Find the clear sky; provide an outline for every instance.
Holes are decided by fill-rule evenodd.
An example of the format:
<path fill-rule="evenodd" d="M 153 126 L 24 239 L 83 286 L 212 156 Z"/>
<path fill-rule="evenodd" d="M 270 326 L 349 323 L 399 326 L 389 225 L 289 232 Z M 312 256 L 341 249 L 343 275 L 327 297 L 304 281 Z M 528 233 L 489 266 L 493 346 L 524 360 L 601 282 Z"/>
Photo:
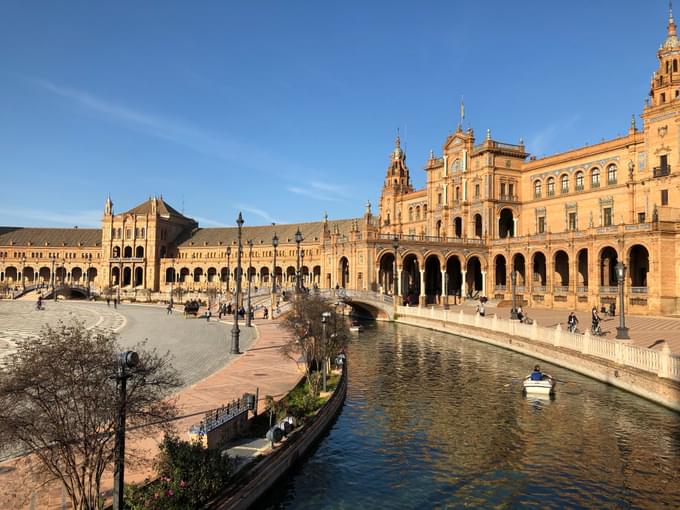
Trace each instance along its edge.
<path fill-rule="evenodd" d="M 632 113 L 640 114 L 656 64 L 656 51 L 665 37 L 669 6 L 664 0 L 476 1 L 341 1 L 61 2 L 4 1 L 0 19 L 0 225 L 45 226 L 99 226 L 106 195 L 110 194 L 119 213 L 157 194 L 205 226 L 232 225 L 240 209 L 248 225 L 320 220 L 327 210 L 331 219 L 360 216 L 368 199 L 376 206 L 398 127 L 415 187 L 424 186 L 423 166 L 431 149 L 440 155 L 443 142 L 459 121 L 461 96 L 465 104 L 465 127 L 472 127 L 481 142 L 488 127 L 494 139 L 515 144 L 523 136 L 529 152 L 539 157 L 626 133 Z"/>

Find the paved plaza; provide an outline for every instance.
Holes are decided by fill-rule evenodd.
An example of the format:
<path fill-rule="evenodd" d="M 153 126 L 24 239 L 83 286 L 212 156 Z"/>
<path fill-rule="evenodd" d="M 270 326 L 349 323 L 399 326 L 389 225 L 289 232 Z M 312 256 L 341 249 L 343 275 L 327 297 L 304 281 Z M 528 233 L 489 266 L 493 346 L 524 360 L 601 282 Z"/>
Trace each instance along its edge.
<path fill-rule="evenodd" d="M 186 318 L 176 309 L 172 315 L 168 315 L 164 307 L 154 305 L 122 304 L 115 308 L 104 303 L 69 301 L 46 301 L 45 310 L 37 311 L 34 302 L 20 301 L 0 301 L 0 358 L 11 352 L 17 341 L 35 337 L 45 325 L 55 326 L 61 321 L 68 322 L 75 319 L 83 322 L 87 328 L 100 328 L 117 332 L 122 347 L 127 348 L 146 340 L 147 348 L 155 348 L 161 353 L 169 352 L 172 358 L 172 364 L 179 372 L 185 385 L 190 385 L 212 374 L 230 360 L 231 324 L 214 320 L 208 321 L 194 317 Z M 247 349 L 255 337 L 255 330 L 240 324 L 240 339 L 241 350 Z"/>

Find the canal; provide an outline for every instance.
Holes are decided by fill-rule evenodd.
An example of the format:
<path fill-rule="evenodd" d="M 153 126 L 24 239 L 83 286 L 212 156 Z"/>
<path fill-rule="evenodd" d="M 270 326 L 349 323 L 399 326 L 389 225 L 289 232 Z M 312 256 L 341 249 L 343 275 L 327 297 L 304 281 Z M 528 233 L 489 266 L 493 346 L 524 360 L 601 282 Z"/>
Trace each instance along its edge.
<path fill-rule="evenodd" d="M 312 455 L 277 486 L 258 507 L 296 509 L 350 508 L 354 509 L 484 508 L 680 508 L 680 416 L 640 398 L 550 364 L 541 363 L 541 368 L 564 382 L 558 385 L 555 400 L 523 398 L 519 381 L 530 371 L 536 360 L 508 351 L 450 335 L 402 325 L 376 324 L 354 338 L 349 351 L 349 391 L 342 413 Z"/>

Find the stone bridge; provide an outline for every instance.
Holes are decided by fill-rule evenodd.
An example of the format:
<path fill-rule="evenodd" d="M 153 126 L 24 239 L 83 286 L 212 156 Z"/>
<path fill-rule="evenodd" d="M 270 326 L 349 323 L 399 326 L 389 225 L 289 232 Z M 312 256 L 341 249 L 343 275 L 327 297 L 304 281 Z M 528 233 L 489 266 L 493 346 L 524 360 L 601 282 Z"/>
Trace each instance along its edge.
<path fill-rule="evenodd" d="M 334 290 L 332 289 L 320 291 L 323 296 L 333 300 L 342 302 L 350 306 L 359 313 L 381 320 L 394 320 L 394 302 L 392 296 L 383 294 L 377 292 L 340 289 Z"/>

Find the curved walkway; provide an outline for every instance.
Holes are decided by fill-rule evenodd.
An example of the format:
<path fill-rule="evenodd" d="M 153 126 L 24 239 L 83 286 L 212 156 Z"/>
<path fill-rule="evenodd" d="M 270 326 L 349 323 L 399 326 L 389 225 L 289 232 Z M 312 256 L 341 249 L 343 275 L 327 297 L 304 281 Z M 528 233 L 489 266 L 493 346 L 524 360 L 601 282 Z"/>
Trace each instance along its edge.
<path fill-rule="evenodd" d="M 187 427 L 200 421 L 203 412 L 221 406 L 247 392 L 254 392 L 259 387 L 259 409 L 263 410 L 265 395 L 272 395 L 278 400 L 297 384 L 303 374 L 294 361 L 282 357 L 278 349 L 286 339 L 286 334 L 280 327 L 278 321 L 255 320 L 256 332 L 251 343 L 244 339 L 241 344 L 243 354 L 232 359 L 228 354 L 220 363 L 224 366 L 201 380 L 194 379 L 193 383 L 181 390 L 177 396 L 182 418 L 176 421 L 176 430 L 179 436 L 186 438 Z M 42 481 L 33 477 L 29 469 L 32 458 L 28 456 L 0 463 L 0 508 L 69 508 L 68 501 L 60 484 L 54 482 L 42 487 Z M 138 339 L 135 322 L 138 313 L 129 310 L 147 308 L 159 314 L 159 324 L 164 326 L 164 319 L 171 329 L 156 337 L 178 342 L 173 326 L 185 322 L 201 328 L 203 332 L 209 332 L 211 327 L 219 333 L 219 342 L 230 340 L 223 334 L 230 329 L 231 323 L 196 319 L 183 319 L 180 313 L 173 317 L 163 317 L 165 310 L 158 307 L 122 305 L 129 322 L 121 335 L 121 344 L 134 344 Z M 148 463 L 135 468 L 126 467 L 126 482 L 139 482 L 151 474 L 151 461 L 156 456 L 158 442 L 163 438 L 159 437 L 154 440 L 131 442 L 129 447 L 141 452 Z M 189 377 L 201 373 L 207 363 L 219 363 L 206 354 L 198 357 L 187 356 L 184 373 Z M 111 472 L 104 480 L 102 488 L 109 497 L 113 481 Z M 204 336 L 194 333 L 193 337 L 183 341 L 198 342 L 204 341 Z M 242 336 L 247 328 L 241 326 Z M 97 304 L 86 304 L 90 306 L 102 307 Z"/>

